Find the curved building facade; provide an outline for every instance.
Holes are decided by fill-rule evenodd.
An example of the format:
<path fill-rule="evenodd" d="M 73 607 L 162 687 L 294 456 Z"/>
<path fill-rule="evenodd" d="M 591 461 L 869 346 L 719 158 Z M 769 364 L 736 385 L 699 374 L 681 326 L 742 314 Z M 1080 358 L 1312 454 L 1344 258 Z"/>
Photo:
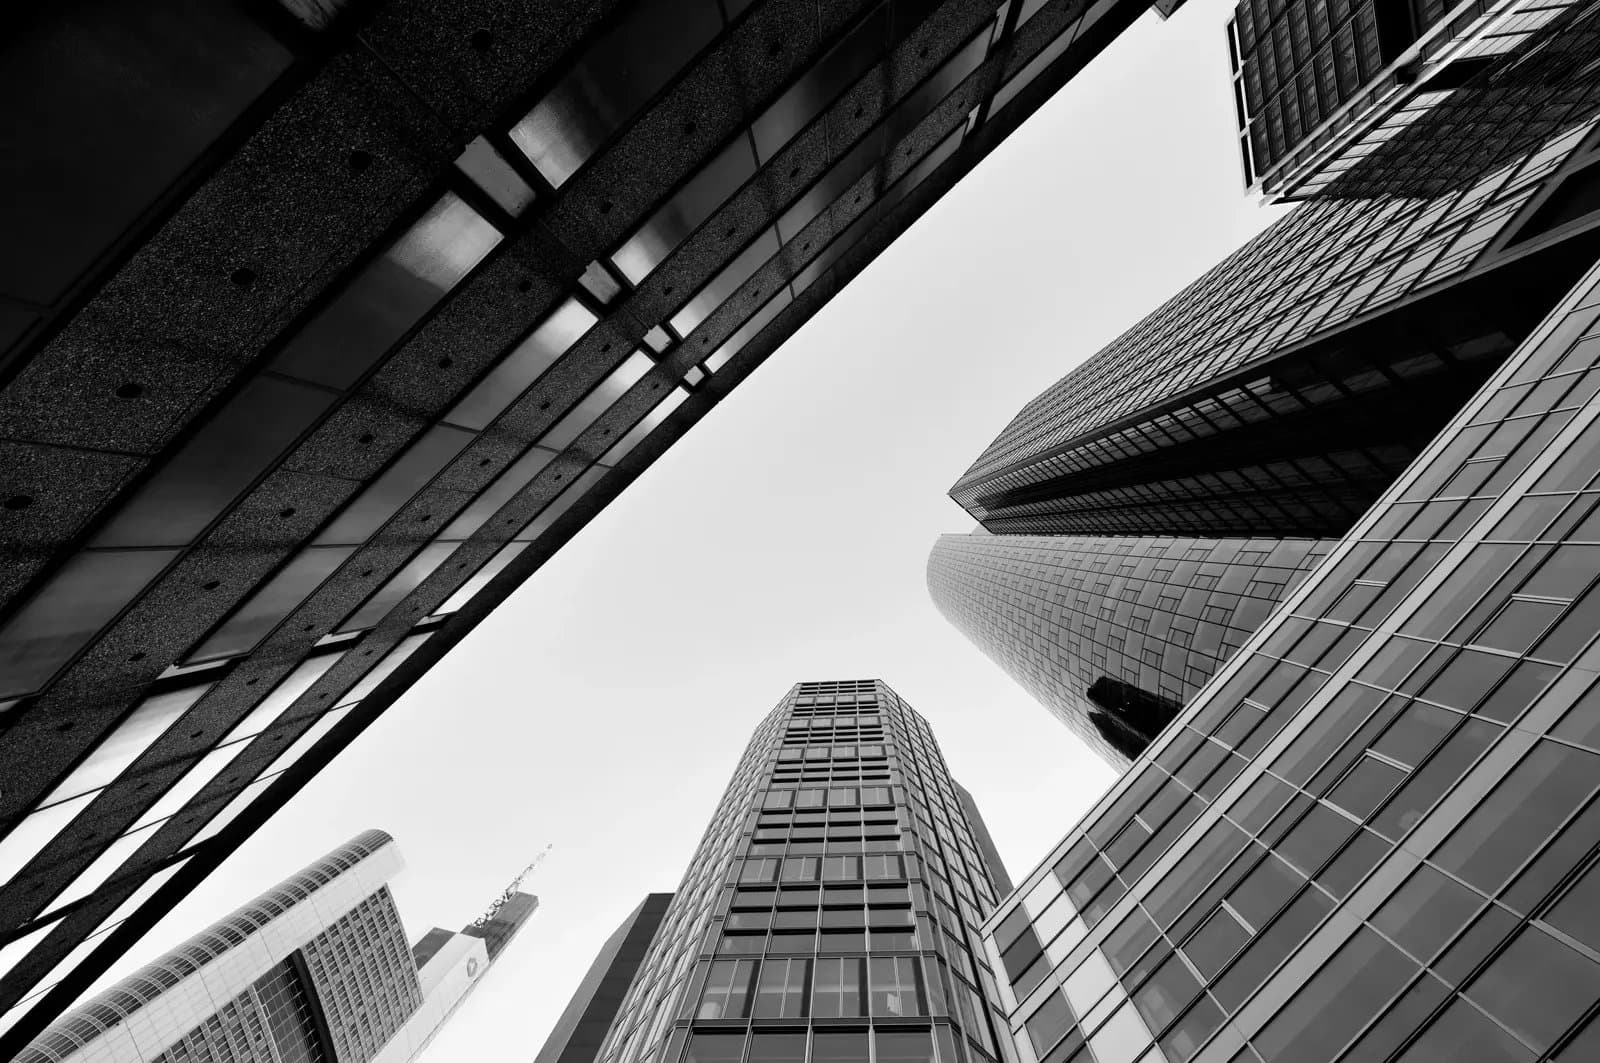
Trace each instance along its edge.
<path fill-rule="evenodd" d="M 942 535 L 929 556 L 927 578 L 933 601 L 952 624 L 1114 767 L 1126 767 L 1264 621 L 1275 604 L 1314 567 L 1333 543 L 1315 539 L 1286 540 L 1000 536 L 977 533 Z"/>

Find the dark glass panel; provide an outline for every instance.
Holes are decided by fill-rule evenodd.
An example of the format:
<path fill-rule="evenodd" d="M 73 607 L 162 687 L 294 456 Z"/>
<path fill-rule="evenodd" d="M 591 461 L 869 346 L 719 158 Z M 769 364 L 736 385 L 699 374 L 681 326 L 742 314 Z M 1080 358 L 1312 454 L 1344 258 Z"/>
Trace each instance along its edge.
<path fill-rule="evenodd" d="M 752 124 L 752 133 L 762 161 L 767 162 L 829 103 L 859 78 L 883 51 L 886 43 L 888 4 L 879 6 L 815 64 Z"/>
<path fill-rule="evenodd" d="M 1159 1031 L 1180 1014 L 1187 1005 L 1200 992 L 1201 986 L 1193 974 L 1175 953 L 1167 959 L 1143 985 L 1133 992 L 1132 999 L 1152 1031 Z"/>
<path fill-rule="evenodd" d="M 739 1063 L 742 1057 L 745 1036 L 743 1031 L 714 1031 L 698 1030 L 691 1036 L 685 1056 L 685 1063 Z"/>
<path fill-rule="evenodd" d="M 779 250 L 779 242 L 775 230 L 769 229 L 764 231 L 747 247 L 695 294 L 686 306 L 672 316 L 670 323 L 680 336 L 687 336 L 713 313 Z"/>
<path fill-rule="evenodd" d="M 757 335 L 785 308 L 793 301 L 788 288 L 781 288 L 775 296 L 747 320 L 703 362 L 707 372 L 716 372 L 737 354 L 753 338 Z"/>
<path fill-rule="evenodd" d="M 813 1033 L 812 1063 L 869 1063 L 868 1034 L 864 1031 L 828 1031 L 818 1030 Z"/>
<path fill-rule="evenodd" d="M 143 590 L 179 552 L 175 550 L 90 551 L 75 554 L 0 630 L 0 696 L 28 694 L 49 680 L 56 670 L 90 641 L 97 631 Z"/>
<path fill-rule="evenodd" d="M 221 626 L 195 650 L 188 660 L 193 661 L 245 653 L 252 649 L 279 623 L 325 581 L 328 576 L 354 552 L 355 547 L 321 547 L 302 550 L 237 608 Z"/>
<path fill-rule="evenodd" d="M 439 426 L 428 430 L 420 437 L 342 510 L 339 514 L 313 541 L 317 545 L 363 543 L 424 487 L 474 438 L 472 434 L 449 426 Z"/>
<path fill-rule="evenodd" d="M 1427 703 L 1411 703 L 1405 710 L 1372 745 L 1373 750 L 1415 768 L 1445 738 L 1461 719 L 1457 714 Z"/>
<path fill-rule="evenodd" d="M 502 234 L 454 194 L 447 193 L 408 231 L 351 279 L 324 307 L 291 338 L 270 365 L 274 370 L 341 390 L 355 383 L 501 241 Z"/>
<path fill-rule="evenodd" d="M 1523 861 L 1554 833 L 1556 825 L 1569 816 L 1600 782 L 1600 756 L 1549 742 L 1542 742 L 1514 768 L 1433 855 L 1433 862 L 1492 895 L 1500 888 Z"/>
<path fill-rule="evenodd" d="M 1417 973 L 1417 966 L 1377 934 L 1363 927 L 1321 968 L 1267 1026 L 1252 1038 L 1252 1044 L 1267 1063 L 1330 1063 L 1350 1040 Z"/>
<path fill-rule="evenodd" d="M 635 351 L 605 377 L 540 438 L 538 444 L 559 451 L 570 445 L 616 401 L 649 372 L 654 363 L 643 352 Z"/>
<path fill-rule="evenodd" d="M 1261 931 L 1230 968 L 1213 986 L 1213 993 L 1226 1009 L 1233 1010 L 1264 981 L 1268 974 L 1300 944 L 1333 906 L 1326 895 L 1315 889 L 1305 889 L 1272 925 Z"/>
<path fill-rule="evenodd" d="M 1250 938 L 1250 934 L 1226 908 L 1219 906 L 1183 946 L 1183 951 L 1205 979 L 1212 979 Z"/>
<path fill-rule="evenodd" d="M 925 1030 L 880 1029 L 874 1032 L 875 1055 L 876 1063 L 933 1063 L 934 1059 L 932 1040 L 929 1032 Z"/>
<path fill-rule="evenodd" d="M 1467 988 L 1464 994 L 1534 1047 L 1544 1051 L 1600 997 L 1600 966 L 1535 927 L 1524 929 Z"/>
<path fill-rule="evenodd" d="M 335 398 L 325 391 L 270 377 L 259 377 L 245 387 L 118 509 L 110 521 L 91 541 L 95 548 L 187 544 L 276 462 L 331 405 Z"/>
<path fill-rule="evenodd" d="M 1368 756 L 1362 758 L 1329 792 L 1327 800 L 1332 804 L 1350 813 L 1358 819 L 1365 819 L 1404 779 L 1406 772 L 1383 760 Z"/>
<path fill-rule="evenodd" d="M 593 466 L 571 481 L 570 486 L 550 503 L 515 536 L 520 541 L 531 541 L 548 529 L 556 520 L 582 498 L 593 484 L 610 471 L 600 466 Z"/>
<path fill-rule="evenodd" d="M 461 608 L 514 560 L 529 544 L 522 542 L 511 542 L 499 551 L 464 583 L 441 605 L 435 610 L 436 614 L 451 613 Z"/>
<path fill-rule="evenodd" d="M 1450 987 L 1427 973 L 1411 985 L 1378 1022 L 1369 1028 L 1343 1058 L 1340 1063 L 1384 1063 L 1401 1043 L 1422 1025 L 1430 1014 L 1451 995 Z"/>
<path fill-rule="evenodd" d="M 1477 719 L 1468 719 L 1434 754 L 1421 768 L 1413 772 L 1389 802 L 1372 820 L 1371 827 L 1392 841 L 1397 840 L 1421 819 L 1422 814 L 1455 782 L 1504 729 L 1500 726 Z"/>
<path fill-rule="evenodd" d="M 1102 944 L 1102 950 L 1114 970 L 1120 975 L 1124 975 L 1133 967 L 1134 963 L 1159 936 L 1159 930 L 1141 908 L 1135 907 L 1111 933 Z"/>
<path fill-rule="evenodd" d="M 1403 1057 L 1406 1063 L 1530 1063 L 1536 1056 L 1503 1030 L 1496 1026 L 1464 1000 L 1457 1000 L 1444 1011 L 1421 1037 L 1408 1048 Z"/>
<path fill-rule="evenodd" d="M 1058 991 L 1049 993 L 1046 999 L 1023 1023 L 1037 1054 L 1042 1056 L 1073 1027 L 1076 1019 L 1064 995 Z"/>
<path fill-rule="evenodd" d="M 1161 1048 L 1168 1063 L 1185 1063 L 1198 1049 L 1222 1024 L 1224 1016 L 1217 1004 L 1208 997 L 1203 997 L 1160 1039 Z"/>

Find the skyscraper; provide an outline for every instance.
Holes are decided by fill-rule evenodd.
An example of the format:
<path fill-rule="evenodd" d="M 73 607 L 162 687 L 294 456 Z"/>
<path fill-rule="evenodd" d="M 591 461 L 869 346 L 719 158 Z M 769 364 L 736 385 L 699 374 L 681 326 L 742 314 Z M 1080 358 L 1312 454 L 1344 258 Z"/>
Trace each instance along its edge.
<path fill-rule="evenodd" d="M 1342 1061 L 1580 1062 L 1600 1055 L 1600 930 L 1600 802 L 1600 641 L 1600 268 L 1576 285 L 1450 425 L 1110 791 L 1003 903 L 985 927 L 1020 1051 L 1045 1063 L 1094 1059 L 1099 1063 L 1331 1063 Z"/>
<path fill-rule="evenodd" d="M 1328 540 L 1232 540 L 971 535 L 943 535 L 928 560 L 928 584 L 933 601 L 952 624 L 1114 767 L 1126 767 L 1261 623 L 1271 609 L 1334 545 Z"/>
<path fill-rule="evenodd" d="M 945 615 L 1117 766 L 1126 763 L 1262 619 L 1290 581 L 1257 580 L 1253 603 L 1213 589 L 1227 569 L 1216 564 L 1174 569 L 1170 557 L 1206 550 L 1312 558 L 1345 534 L 1600 255 L 1599 177 L 1600 15 L 1591 6 L 1467 4 L 1434 29 L 1460 38 L 1437 61 L 1472 59 L 1473 77 L 1446 92 L 1443 83 L 1392 113 L 1400 117 L 1328 173 L 1338 178 L 1025 406 L 950 490 L 990 536 L 945 537 L 929 559 L 930 588 Z M 1268 8 L 1276 28 L 1258 46 L 1337 6 L 1292 4 Z M 1187 604 L 1174 646 L 1159 637 L 1162 595 Z M 1116 581 L 1161 572 L 1165 589 Z M 1340 8 L 1358 24 L 1382 5 Z M 1209 623 L 1203 653 L 1184 644 Z M 1131 642 L 1139 659 L 1118 659 Z"/>
<path fill-rule="evenodd" d="M 633 910 L 606 941 L 536 1057 L 534 1063 L 593 1063 L 622 1002 L 666 914 L 672 898 L 671 893 L 651 893 Z"/>
<path fill-rule="evenodd" d="M 0 1055 L 24 1063 L 178 1063 L 225 1060 L 271 1063 L 408 1063 L 487 971 L 495 956 L 538 905 L 530 895 L 510 892 L 490 915 L 500 919 L 493 945 L 473 933 L 477 925 L 457 934 L 435 930 L 414 950 L 407 946 L 403 925 L 386 882 L 403 866 L 397 845 L 382 831 L 369 830 L 68 1014 L 25 1048 L 14 1031 L 0 1038 Z M 5 1016 L 8 1026 L 26 1011 L 25 1004 Z"/>
<path fill-rule="evenodd" d="M 39 7 L 7 28 L 0 87 L 33 104 L 12 114 L 0 206 L 8 253 L 0 275 L 0 707 L 0 944 L 29 939 L 39 955 L 0 976 L 0 1011 L 33 991 L 26 974 L 54 967 L 151 878 L 183 867 L 87 961 L 102 967 L 217 863 L 1049 96 L 1148 8 L 1148 0 L 998 4 L 993 0 L 551 0 L 526 9 L 492 2 L 150 2 Z"/>
<path fill-rule="evenodd" d="M 1451 139 L 1459 145 L 1458 165 L 1449 176 L 1434 171 L 1428 183 L 1488 172 L 1530 145 L 1553 138 L 1567 122 L 1582 123 L 1586 114 L 1566 111 L 1559 99 L 1574 77 L 1583 79 L 1582 63 L 1569 63 L 1574 52 L 1592 49 L 1592 42 L 1572 39 L 1588 33 L 1581 0 L 1285 0 L 1240 0 L 1226 31 L 1245 183 L 1277 197 L 1295 198 L 1378 190 L 1373 177 L 1384 176 L 1391 194 L 1400 190 L 1387 166 L 1371 167 L 1374 154 L 1402 160 L 1420 143 Z M 1485 114 L 1498 109 L 1529 110 L 1530 99 L 1537 99 L 1540 120 L 1525 128 L 1502 124 L 1491 138 L 1470 135 Z"/>
<path fill-rule="evenodd" d="M 881 681 L 798 683 L 756 729 L 600 1051 L 602 1063 L 804 1063 L 860 1063 L 917 1063 L 1014 1058 L 1005 1037 L 996 1042 L 990 1023 L 996 982 L 973 934 L 995 899 L 994 881 L 973 826 L 926 722 Z"/>

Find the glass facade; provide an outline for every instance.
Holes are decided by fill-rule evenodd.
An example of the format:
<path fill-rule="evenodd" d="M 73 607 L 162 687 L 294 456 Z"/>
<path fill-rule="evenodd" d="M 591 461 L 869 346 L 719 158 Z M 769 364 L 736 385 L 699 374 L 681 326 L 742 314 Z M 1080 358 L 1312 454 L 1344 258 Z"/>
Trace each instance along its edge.
<path fill-rule="evenodd" d="M 941 536 L 928 561 L 928 586 L 935 604 L 950 622 L 1114 767 L 1123 769 L 1165 727 L 1334 544 L 1327 540 L 1084 539 L 1071 537 L 997 536 L 980 533 Z"/>
<path fill-rule="evenodd" d="M 926 722 L 881 681 L 798 683 L 757 729 L 596 1057 L 601 1063 L 743 1063 L 820 1063 L 1014 1061 L 1008 1042 L 996 1039 L 997 984 L 974 933 L 996 897 L 994 874 Z"/>
<path fill-rule="evenodd" d="M 143 896 L 147 917 L 216 863 L 1037 107 L 1146 9 L 1146 0 L 1018 5 L 990 0 L 850 0 L 835 4 L 558 0 L 538 17 L 481 27 L 448 4 L 398 15 L 389 5 L 343 5 L 336 26 L 318 5 L 290 5 L 303 27 L 256 5 L 154 5 L 38 18 L 0 59 L 0 81 L 52 101 L 5 179 L 18 255 L 34 259 L 28 276 L 0 276 L 0 417 L 8 426 L 0 470 L 0 534 L 10 546 L 0 599 L 0 946 L 15 954 L 0 975 L 0 1012 L 33 1000 L 11 1037 L 37 1033 L 71 998 L 38 986 L 69 958 L 101 970 L 147 918 L 104 928 L 129 897 Z M 145 94 L 106 88 L 104 70 L 80 59 L 110 49 Z M 124 161 L 112 179 L 99 164 L 109 145 Z M 182 863 L 158 898 L 140 889 Z M 39 173 L 71 173 L 60 189 L 39 185 Z"/>
<path fill-rule="evenodd" d="M 1597 1029 L 1589 1021 L 1600 993 L 1600 942 L 1591 919 L 1600 749 L 1595 743 L 1600 542 L 1594 532 L 1600 452 L 1600 269 L 1572 289 L 1423 455 L 1279 608 L 1136 764 L 1002 904 L 984 928 L 1019 1054 L 1042 1061 L 1261 1063 L 1405 1060 L 1573 1061 L 1593 1056 Z"/>

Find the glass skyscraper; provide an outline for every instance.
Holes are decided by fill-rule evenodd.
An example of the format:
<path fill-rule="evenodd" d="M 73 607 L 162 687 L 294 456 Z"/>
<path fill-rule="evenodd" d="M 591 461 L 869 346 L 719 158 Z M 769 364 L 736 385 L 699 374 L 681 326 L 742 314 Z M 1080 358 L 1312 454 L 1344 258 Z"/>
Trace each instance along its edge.
<path fill-rule="evenodd" d="M 1590 1021 L 1600 997 L 1600 873 L 1593 861 L 1600 844 L 1600 685 L 1600 489 L 1600 268 L 1574 287 L 1431 446 L 1038 868 L 985 926 L 992 959 L 1004 969 L 1006 1002 L 1020 1054 L 1046 1063 L 1276 1063 L 1588 1060 L 1600 1053 L 1600 1025 Z"/>
<path fill-rule="evenodd" d="M 798 683 L 757 727 L 597 1057 L 604 1063 L 906 1063 L 1014 1060 L 1008 1038 L 996 1025 L 997 984 L 975 933 L 997 897 L 985 832 L 973 825 L 926 722 L 881 681 Z"/>
<path fill-rule="evenodd" d="M 531 895 L 511 891 L 478 921 L 456 934 L 436 928 L 411 948 L 387 881 L 403 866 L 397 845 L 384 831 L 363 833 L 170 952 L 72 1010 L 29 1044 L 5 1032 L 27 1011 L 26 1002 L 0 1019 L 0 1055 L 24 1063 L 410 1063 L 487 972 L 491 964 L 538 906 Z M 42 980 L 45 985 L 73 969 L 67 962 Z"/>
<path fill-rule="evenodd" d="M 146 905 L 85 962 L 102 967 L 213 867 L 1069 78 L 1150 8 L 1148 0 L 1001 2 L 997 0 L 549 0 L 538 5 L 144 0 L 36 10 L 13 26 L 0 57 L 0 84 L 17 100 L 0 194 L 0 559 L 0 945 L 32 942 L 29 960 L 0 968 L 0 1010 L 10 1009 L 136 894 Z M 35 1005 L 33 1024 L 65 996 Z"/>

